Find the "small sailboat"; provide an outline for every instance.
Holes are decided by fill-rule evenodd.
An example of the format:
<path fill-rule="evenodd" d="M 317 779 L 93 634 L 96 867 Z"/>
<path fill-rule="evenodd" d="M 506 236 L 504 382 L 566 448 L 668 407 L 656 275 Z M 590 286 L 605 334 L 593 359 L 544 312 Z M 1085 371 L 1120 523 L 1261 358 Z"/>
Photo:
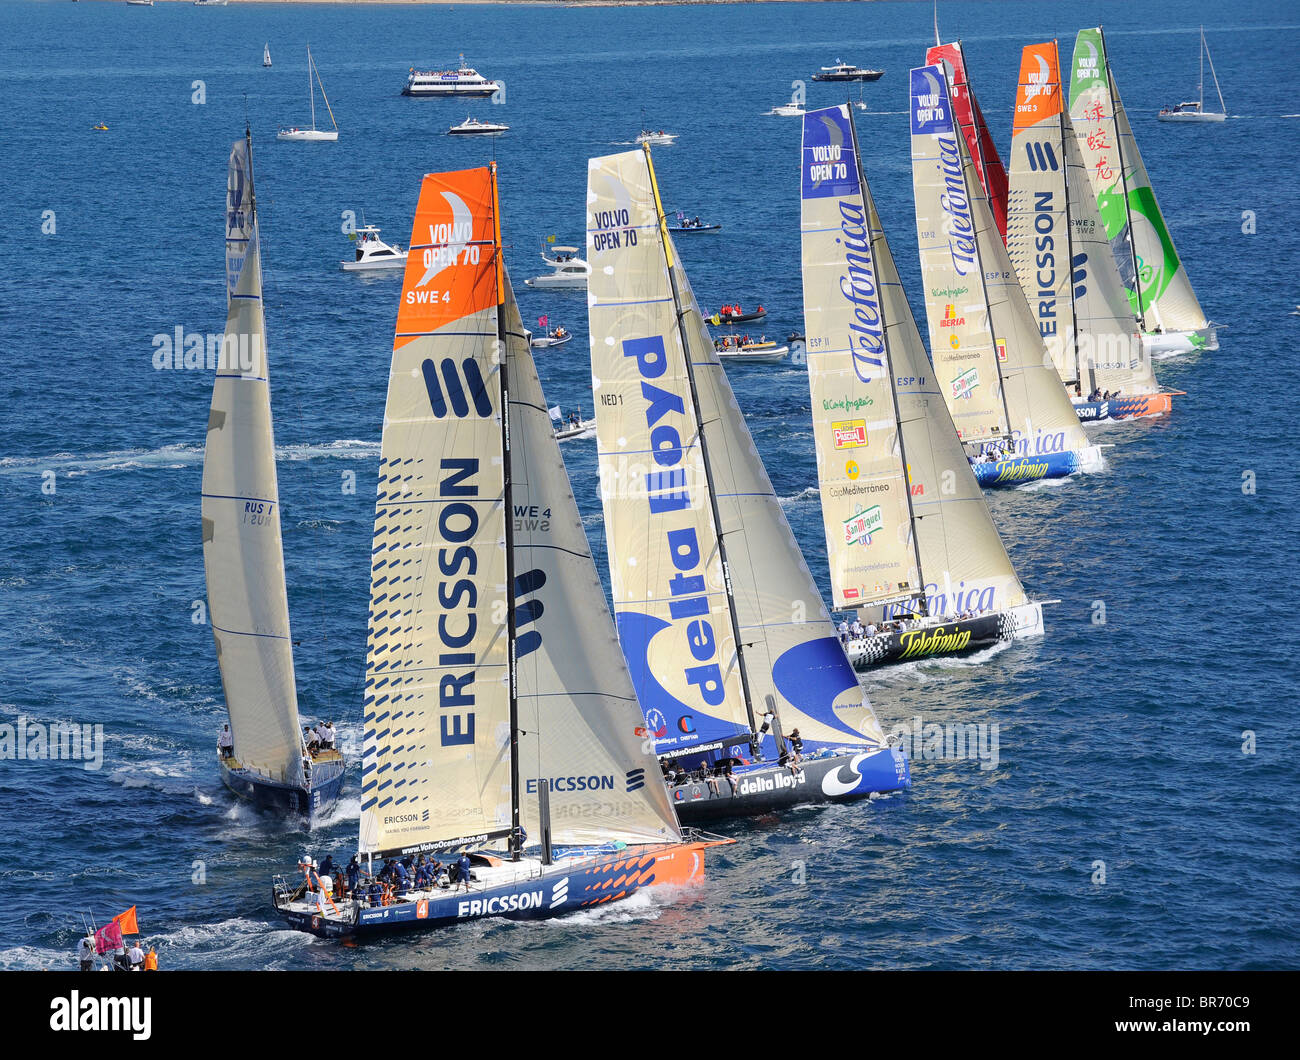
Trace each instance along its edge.
<path fill-rule="evenodd" d="M 271 55 L 269 49 L 269 41 L 264 45 L 263 66 L 265 68 L 270 68 L 272 65 Z"/>
<path fill-rule="evenodd" d="M 1158 385 L 1110 252 L 1069 115 L 1063 110 L 1058 45 L 1054 40 L 1023 48 L 1012 140 L 1007 249 L 1046 346 L 1079 416 L 1084 422 L 1166 414 L 1171 410 L 1173 394 Z"/>
<path fill-rule="evenodd" d="M 643 729 L 680 781 L 671 789 L 679 817 L 685 822 L 758 814 L 803 803 L 849 800 L 910 785 L 907 757 L 888 745 L 844 651 L 761 461 L 707 329 L 666 222 L 649 148 L 590 159 L 587 201 L 588 252 L 593 268 L 588 297 L 599 460 L 611 586 L 620 643 L 645 714 Z"/>
<path fill-rule="evenodd" d="M 969 79 L 963 47 L 961 40 L 946 44 L 939 43 L 936 12 L 936 44 L 927 50 L 926 65 L 943 65 L 947 69 L 954 120 L 965 138 L 977 178 L 985 193 L 1001 238 L 1006 239 L 1007 224 L 1008 176 Z"/>
<path fill-rule="evenodd" d="M 351 237 L 356 243 L 354 259 L 340 261 L 340 268 L 345 271 L 361 271 L 392 270 L 405 268 L 408 253 L 398 245 L 390 245 L 379 238 L 380 228 L 372 225 L 364 225 L 356 230 Z"/>
<path fill-rule="evenodd" d="M 552 917 L 629 896 L 646 886 L 689 883 L 704 874 L 706 849 L 731 840 L 682 832 L 642 728 L 645 724 L 613 628 L 503 261 L 495 167 L 424 176 L 410 245 L 428 266 L 407 271 L 399 305 L 383 427 L 372 558 L 365 694 L 365 747 L 359 840 L 364 862 L 463 851 L 462 872 L 452 888 L 427 881 L 372 901 L 360 892 L 338 901 L 326 895 L 309 866 L 301 884 L 275 881 L 275 906 L 292 927 L 327 936 L 368 936 L 494 917 L 517 919 Z"/>
<path fill-rule="evenodd" d="M 1159 120 L 1166 122 L 1200 123 L 1223 122 L 1226 118 L 1226 109 L 1202 26 L 1200 30 L 1200 56 L 1199 99 L 1195 101 L 1184 101 L 1170 108 L 1162 108 L 1157 115 Z M 1204 67 L 1208 59 L 1220 106 L 1219 112 L 1206 111 L 1204 104 Z"/>
<path fill-rule="evenodd" d="M 289 128 L 281 128 L 277 134 L 277 139 L 282 141 L 331 142 L 338 140 L 338 128 L 331 109 L 317 68 L 308 47 L 307 51 L 308 63 L 309 99 L 311 110 L 311 127 L 307 129 L 295 127 Z M 326 106 L 332 126 L 332 130 L 318 130 L 316 126 L 314 100 L 315 84 L 319 84 L 323 100 Z"/>
<path fill-rule="evenodd" d="M 251 133 L 231 148 L 227 194 L 226 263 L 228 313 L 220 360 L 216 370 L 204 454 L 202 485 L 202 535 L 208 608 L 230 723 L 231 742 L 220 747 L 218 757 L 222 780 L 232 791 L 256 805 L 314 823 L 333 806 L 343 782 L 344 758 L 336 749 L 312 751 L 304 742 L 299 717 L 282 549 L 280 513 L 269 390 L 258 220 L 251 157 Z"/>
<path fill-rule="evenodd" d="M 1079 151 L 1084 162 L 1118 272 L 1128 292 L 1130 310 L 1141 324 L 1144 348 L 1154 356 L 1218 349 L 1217 326 L 1209 321 L 1196 296 L 1162 214 L 1123 105 L 1108 58 L 1103 31 L 1098 27 L 1078 31 L 1073 55 L 1069 110 Z"/>
<path fill-rule="evenodd" d="M 916 218 L 932 361 L 954 424 L 982 485 L 1001 486 L 1098 470 L 1103 466 L 1100 448 L 1090 443 L 1068 398 L 998 233 L 988 199 L 976 176 L 967 143 L 955 122 L 945 68 L 935 64 L 910 71 L 910 117 Z"/>
<path fill-rule="evenodd" d="M 541 253 L 542 260 L 553 269 L 550 273 L 524 280 L 527 287 L 537 289 L 586 289 L 591 270 L 590 265 L 579 256 L 579 248 L 570 246 L 553 246 L 552 250 L 553 256 L 549 256 L 544 249 Z"/>
<path fill-rule="evenodd" d="M 857 609 L 863 635 L 849 639 L 848 652 L 855 667 L 974 651 L 998 642 L 1043 634 L 1042 604 L 1029 600 L 1001 541 L 974 474 L 967 463 L 904 291 L 862 167 L 861 152 L 848 105 L 810 112 L 804 119 L 801 175 L 804 329 L 811 340 L 807 358 L 818 475 L 835 609 Z M 833 155 L 841 165 L 828 175 L 826 159 Z"/>

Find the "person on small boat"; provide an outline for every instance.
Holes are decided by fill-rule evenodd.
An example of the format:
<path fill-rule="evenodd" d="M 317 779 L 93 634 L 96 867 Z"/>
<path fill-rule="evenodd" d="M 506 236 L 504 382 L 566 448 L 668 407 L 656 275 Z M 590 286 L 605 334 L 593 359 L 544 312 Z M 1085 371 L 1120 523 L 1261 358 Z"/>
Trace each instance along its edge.
<path fill-rule="evenodd" d="M 145 954 L 144 967 L 145 971 L 158 971 L 158 960 L 155 948 L 151 945 L 150 950 Z"/>
<path fill-rule="evenodd" d="M 84 972 L 93 970 L 96 948 L 93 934 L 88 933 L 79 940 L 77 946 L 77 958 L 79 962 L 80 970 Z"/>
<path fill-rule="evenodd" d="M 233 754 L 233 738 L 228 725 L 226 723 L 218 737 L 218 748 L 219 756 L 223 758 L 230 758 Z"/>
<path fill-rule="evenodd" d="M 128 953 L 128 957 L 130 965 L 130 970 L 134 972 L 143 970 L 145 962 L 145 954 L 138 940 L 133 943 Z"/>

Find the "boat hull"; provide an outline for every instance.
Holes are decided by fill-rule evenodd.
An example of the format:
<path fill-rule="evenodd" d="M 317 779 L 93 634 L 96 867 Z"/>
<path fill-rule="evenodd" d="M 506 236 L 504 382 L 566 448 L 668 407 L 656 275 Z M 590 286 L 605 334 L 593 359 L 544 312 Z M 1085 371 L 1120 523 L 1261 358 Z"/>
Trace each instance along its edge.
<path fill-rule="evenodd" d="M 686 233 L 709 232 L 718 232 L 723 228 L 720 223 L 715 225 L 707 225 L 684 227 L 677 227 L 669 226 L 668 231 L 673 234 Z"/>
<path fill-rule="evenodd" d="M 1100 446 L 1091 446 L 1084 449 L 1036 456 L 1019 456 L 993 463 L 976 463 L 971 466 L 979 485 L 986 488 L 1008 487 L 1039 479 L 1062 478 L 1076 473 L 1097 470 L 1102 466 Z"/>
<path fill-rule="evenodd" d="M 773 364 L 780 363 L 786 360 L 789 354 L 789 347 L 783 346 L 772 349 L 751 350 L 743 349 L 738 352 L 730 352 L 724 349 L 717 350 L 717 354 L 720 361 L 731 364 Z"/>
<path fill-rule="evenodd" d="M 665 845 L 629 854 L 608 855 L 574 864 L 558 863 L 543 869 L 540 876 L 460 891 L 453 889 L 428 894 L 420 899 L 371 908 L 357 908 L 351 903 L 336 916 L 299 908 L 304 903 L 289 903 L 274 895 L 276 907 L 291 927 L 323 937 L 371 938 L 396 933 L 444 927 L 468 921 L 494 918 L 526 920 L 550 918 L 616 901 L 651 886 L 688 884 L 705 877 L 705 849 L 732 841 L 716 839 Z"/>
<path fill-rule="evenodd" d="M 313 771 L 313 782 L 310 788 L 298 785 L 274 782 L 252 771 L 232 765 L 230 760 L 218 758 L 223 783 L 237 796 L 249 802 L 258 809 L 291 818 L 299 818 L 310 827 L 331 810 L 336 802 L 343 784 L 344 763 L 340 755 L 337 760 L 318 762 Z"/>
<path fill-rule="evenodd" d="M 338 131 L 306 130 L 283 130 L 277 133 L 277 140 L 281 141 L 304 142 L 334 142 L 338 140 Z"/>
<path fill-rule="evenodd" d="M 853 74 L 813 74 L 811 80 L 815 82 L 874 82 L 883 77 L 884 71 L 864 71 Z"/>
<path fill-rule="evenodd" d="M 390 258 L 380 261 L 341 261 L 340 266 L 343 271 L 398 271 L 405 268 L 406 256 Z"/>
<path fill-rule="evenodd" d="M 1204 123 L 1223 122 L 1226 118 L 1226 114 L 1209 112 L 1188 112 L 1184 113 L 1172 112 L 1160 112 L 1157 116 L 1159 121 L 1166 122 L 1197 123 Z"/>
<path fill-rule="evenodd" d="M 856 670 L 866 670 L 880 665 L 941 656 L 960 656 L 990 647 L 1001 642 L 1043 635 L 1042 603 L 1031 603 L 991 614 L 898 632 L 878 634 L 873 637 L 850 641 L 846 648 L 850 661 Z"/>
<path fill-rule="evenodd" d="M 760 322 L 766 318 L 766 311 L 760 312 L 757 311 L 738 315 L 732 315 L 720 313 L 718 315 L 721 322 L 725 324 L 733 324 L 755 322 Z"/>
<path fill-rule="evenodd" d="M 1157 393 L 1151 394 L 1125 395 L 1097 402 L 1074 402 L 1073 407 L 1080 420 L 1085 423 L 1107 420 L 1120 420 L 1168 414 L 1172 409 L 1172 393 Z"/>
<path fill-rule="evenodd" d="M 527 287 L 535 289 L 581 290 L 587 290 L 587 281 L 585 276 L 578 279 L 556 279 L 550 276 L 541 276 L 524 280 Z"/>
<path fill-rule="evenodd" d="M 1199 351 L 1217 351 L 1219 347 L 1217 336 L 1217 329 L 1213 324 L 1204 328 L 1192 331 L 1174 331 L 1159 333 L 1144 332 L 1141 338 L 1143 352 L 1150 356 L 1163 357 Z"/>
<path fill-rule="evenodd" d="M 775 764 L 735 773 L 737 785 L 734 792 L 726 778 L 717 778 L 717 792 L 706 781 L 690 781 L 670 787 L 669 793 L 681 823 L 690 824 L 766 814 L 800 805 L 858 800 L 874 794 L 905 790 L 911 786 L 910 769 L 906 754 L 898 748 L 885 748 L 872 751 L 841 753 L 800 763 L 799 773 Z"/>

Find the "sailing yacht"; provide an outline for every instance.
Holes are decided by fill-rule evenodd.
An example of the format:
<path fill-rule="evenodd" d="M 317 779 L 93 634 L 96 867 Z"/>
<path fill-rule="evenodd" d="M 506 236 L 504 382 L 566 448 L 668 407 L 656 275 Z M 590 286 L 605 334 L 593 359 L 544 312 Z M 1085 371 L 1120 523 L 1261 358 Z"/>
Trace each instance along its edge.
<path fill-rule="evenodd" d="M 588 256 L 593 266 L 588 297 L 599 467 L 612 595 L 621 646 L 645 716 L 643 731 L 682 782 L 672 787 L 673 801 L 683 822 L 762 813 L 796 804 L 850 799 L 909 787 L 908 760 L 901 750 L 888 745 L 844 652 L 753 443 L 671 237 L 648 148 L 590 159 L 587 196 Z M 803 760 L 795 763 L 792 740 L 802 742 Z"/>
<path fill-rule="evenodd" d="M 966 461 L 909 306 L 864 173 L 855 129 L 848 104 L 810 112 L 803 121 L 801 180 L 804 321 L 819 483 L 835 609 L 857 609 L 867 635 L 849 640 L 849 657 L 856 667 L 972 651 L 1000 641 L 1043 634 L 1042 603 L 1029 601 L 997 532 L 975 476 Z"/>
<path fill-rule="evenodd" d="M 1171 410 L 1172 395 L 1157 383 L 1106 240 L 1070 118 L 1063 108 L 1058 45 L 1053 41 L 1024 47 L 1013 126 L 1007 249 L 1046 346 L 1079 416 L 1084 422 L 1166 414 Z"/>
<path fill-rule="evenodd" d="M 503 261 L 496 171 L 493 167 L 427 175 L 423 178 L 397 319 L 381 446 L 373 548 L 365 689 L 365 750 L 359 839 L 364 861 L 465 850 L 472 865 L 467 891 L 428 886 L 373 905 L 359 898 L 337 903 L 277 880 L 274 904 L 292 926 L 323 935 L 365 935 L 493 917 L 546 918 L 625 897 L 649 885 L 686 883 L 703 875 L 706 848 L 731 841 L 682 832 L 641 729 L 644 722 L 618 645 Z"/>
<path fill-rule="evenodd" d="M 988 200 L 975 175 L 972 158 L 955 122 L 943 66 L 916 67 L 910 75 L 910 115 L 916 218 L 932 359 L 952 419 L 982 486 L 1008 486 L 1102 468 L 1101 448 L 1089 442 L 1050 358 L 994 222 Z"/>
<path fill-rule="evenodd" d="M 1226 120 L 1226 107 L 1209 52 L 1202 25 L 1200 29 L 1200 58 L 1199 99 L 1195 101 L 1184 101 L 1170 108 L 1162 108 L 1157 115 L 1160 121 L 1169 122 L 1199 123 L 1220 122 Z M 1217 112 L 1204 110 L 1204 67 L 1208 58 L 1221 109 Z"/>
<path fill-rule="evenodd" d="M 1151 354 L 1171 354 L 1218 349 L 1217 326 L 1209 321 L 1198 301 L 1160 209 L 1118 91 L 1108 57 L 1101 27 L 1078 32 L 1073 55 L 1069 110 L 1079 151 L 1090 177 L 1092 189 L 1120 277 L 1127 289 L 1130 308 L 1142 327 L 1144 348 Z"/>
<path fill-rule="evenodd" d="M 264 45 L 263 68 L 270 68 L 272 64 L 271 56 L 269 50 L 269 41 Z"/>
<path fill-rule="evenodd" d="M 307 54 L 308 60 L 309 100 L 311 108 L 311 129 L 296 128 L 281 128 L 277 134 L 277 139 L 283 141 L 332 142 L 338 140 L 338 128 L 327 99 L 319 73 L 308 46 Z M 314 98 L 315 84 L 319 84 L 324 102 L 330 117 L 333 130 L 320 130 L 316 129 Z"/>
<path fill-rule="evenodd" d="M 944 65 L 947 73 L 954 119 L 964 135 L 977 178 L 984 191 L 1000 235 L 1005 241 L 1007 228 L 1008 179 L 1006 170 L 979 105 L 969 78 L 961 40 L 946 44 L 940 44 L 936 25 L 936 44 L 926 51 L 926 65 Z"/>
<path fill-rule="evenodd" d="M 216 372 L 205 446 L 202 483 L 202 536 L 209 611 L 233 740 L 229 753 L 218 753 L 221 777 L 230 790 L 262 807 L 305 818 L 310 825 L 331 808 L 343 783 L 344 759 L 336 750 L 311 753 L 304 745 L 299 719 L 282 550 L 279 503 L 270 403 L 258 225 L 251 158 L 251 133 L 231 148 L 227 193 L 226 266 L 228 312 L 221 361 Z"/>

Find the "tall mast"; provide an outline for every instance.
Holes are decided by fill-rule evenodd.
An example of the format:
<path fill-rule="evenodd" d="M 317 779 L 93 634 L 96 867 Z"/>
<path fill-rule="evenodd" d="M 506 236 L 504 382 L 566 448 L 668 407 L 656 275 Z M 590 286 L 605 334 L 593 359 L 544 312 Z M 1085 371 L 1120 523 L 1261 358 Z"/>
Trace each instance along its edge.
<path fill-rule="evenodd" d="M 1203 82 L 1205 46 L 1204 35 L 1202 26 L 1200 32 L 1200 40 L 1199 59 L 1200 63 L 1199 70 L 1200 111 L 1204 113 L 1204 86 Z"/>
<path fill-rule="evenodd" d="M 308 48 L 308 67 L 309 97 L 311 108 L 311 114 L 312 130 L 315 131 L 314 102 L 314 89 L 312 69 L 313 62 L 309 46 Z"/>
<path fill-rule="evenodd" d="M 912 501 L 910 469 L 906 456 L 896 378 L 893 367 L 888 338 L 885 332 L 887 323 L 882 326 L 887 366 L 893 400 L 898 444 L 908 511 L 910 534 L 919 583 L 917 596 L 920 611 L 928 616 L 929 612 L 924 590 L 926 584 L 921 562 L 916 526 L 916 517 Z M 856 124 L 849 113 L 849 124 L 859 184 L 865 204 L 868 196 L 866 179 L 862 167 L 859 141 L 856 135 Z M 871 219 L 868 215 L 867 222 L 867 238 L 868 246 L 872 244 Z M 878 282 L 879 267 L 872 247 L 871 258 Z M 936 44 L 937 40 L 937 19 L 936 15 Z"/>
<path fill-rule="evenodd" d="M 1067 255 L 1066 265 L 1068 276 L 1067 285 L 1071 304 L 1072 326 L 1072 341 L 1074 348 L 1075 382 L 1082 389 L 1083 382 L 1079 351 L 1079 322 L 1073 274 L 1073 230 L 1070 208 L 1070 174 L 1065 140 L 1066 132 L 1065 126 L 1067 109 L 1065 90 L 1060 74 L 1060 58 L 1058 41 L 1054 38 L 1053 46 L 1056 51 L 1057 87 L 1061 97 L 1061 104 L 1058 109 L 1058 123 L 1061 139 L 1061 171 L 1063 180 Z M 1091 194 L 1091 187 L 1083 189 L 1085 194 Z"/>
<path fill-rule="evenodd" d="M 666 219 L 655 175 L 649 144 L 645 143 L 642 147 L 646 159 L 657 219 L 673 296 L 675 314 L 695 419 L 712 515 L 717 533 L 718 546 L 733 635 L 735 641 L 737 661 L 746 710 L 752 732 L 756 732 L 757 728 L 735 604 L 731 573 L 727 556 L 722 523 L 713 486 L 713 476 L 687 337 L 685 330 L 679 290 L 672 269 L 673 264 Z"/>
<path fill-rule="evenodd" d="M 1118 161 L 1120 179 L 1126 219 L 1128 248 L 1133 267 L 1134 289 L 1138 304 L 1138 315 L 1144 331 L 1146 327 L 1145 315 L 1146 311 L 1142 302 L 1142 284 L 1133 235 L 1132 215 L 1129 200 L 1123 146 L 1118 124 L 1118 110 L 1120 103 L 1110 69 L 1109 54 L 1105 43 L 1103 27 L 1098 26 L 1098 33 L 1101 38 L 1105 69 L 1106 89 L 1111 99 L 1112 115 L 1111 119 Z"/>
<path fill-rule="evenodd" d="M 519 728 L 517 691 L 517 640 L 514 559 L 514 535 L 512 489 L 512 472 L 508 366 L 504 305 L 504 269 L 496 161 L 489 164 L 492 187 L 493 231 L 497 293 L 497 352 L 499 359 L 499 370 L 503 472 L 503 502 L 505 509 L 505 564 L 510 746 L 511 796 L 511 831 L 509 846 L 512 861 L 520 860 L 521 842 L 521 819 L 518 740 Z"/>

